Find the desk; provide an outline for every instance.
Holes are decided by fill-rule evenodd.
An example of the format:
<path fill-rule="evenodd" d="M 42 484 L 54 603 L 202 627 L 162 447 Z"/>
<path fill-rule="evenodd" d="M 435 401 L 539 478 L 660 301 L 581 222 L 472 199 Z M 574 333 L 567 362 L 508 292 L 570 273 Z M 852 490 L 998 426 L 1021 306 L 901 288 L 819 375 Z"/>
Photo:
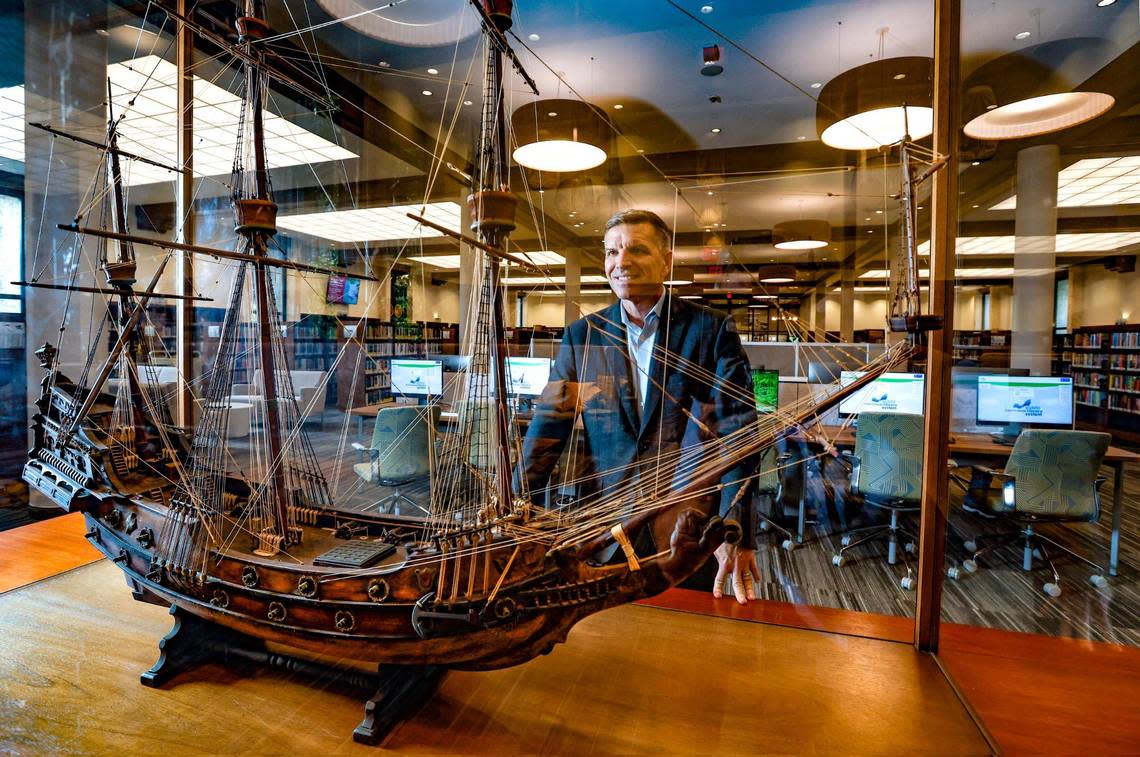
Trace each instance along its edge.
<path fill-rule="evenodd" d="M 390 402 L 374 404 L 350 408 L 349 414 L 357 418 L 358 436 L 364 436 L 364 418 L 376 418 L 380 409 L 387 407 L 398 407 L 400 403 Z M 458 419 L 458 412 L 445 410 L 440 413 L 440 422 L 446 424 L 455 423 Z M 513 417 L 522 425 L 530 424 L 531 413 L 515 413 Z"/>
<path fill-rule="evenodd" d="M 1103 463 L 1114 470 L 1111 515 L 1112 520 L 1110 542 L 1108 572 L 1116 577 L 1119 553 L 1120 530 L 1123 507 L 1123 472 L 1125 464 L 1140 461 L 1140 455 L 1111 445 L 1105 455 Z M 948 451 L 951 455 L 969 458 L 996 459 L 1007 460 L 1013 448 L 997 443 L 987 433 L 952 433 Z M 854 447 L 854 430 L 849 427 L 818 426 L 817 433 L 836 447 Z"/>

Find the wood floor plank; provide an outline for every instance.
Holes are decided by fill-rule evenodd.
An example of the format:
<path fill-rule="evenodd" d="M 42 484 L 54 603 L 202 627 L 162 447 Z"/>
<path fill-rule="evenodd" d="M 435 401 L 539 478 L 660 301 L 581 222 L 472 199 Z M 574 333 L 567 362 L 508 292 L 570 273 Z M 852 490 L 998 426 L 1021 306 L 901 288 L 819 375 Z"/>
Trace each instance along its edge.
<path fill-rule="evenodd" d="M 593 616 L 574 627 L 568 642 L 549 655 L 504 671 L 448 673 L 438 693 L 383 744 L 387 751 L 432 754 L 603 754 L 888 753 L 987 754 L 988 746 L 931 658 L 903 644 L 827 634 L 628 605 Z M 378 754 L 377 750 L 353 744 L 348 736 L 362 715 L 358 700 L 331 687 L 303 683 L 288 673 L 204 666 L 155 691 L 138 685 L 138 673 L 154 663 L 157 641 L 169 628 L 170 618 L 161 608 L 132 601 L 116 568 L 105 561 L 0 595 L 0 723 L 0 752 L 91 754 L 221 753 Z"/>
<path fill-rule="evenodd" d="M 0 593 L 22 586 L 99 559 L 103 556 L 84 539 L 85 526 L 82 514 L 74 513 L 37 522 L 0 532 Z"/>
<path fill-rule="evenodd" d="M 732 597 L 715 598 L 708 592 L 675 587 L 658 596 L 639 601 L 642 605 L 734 619 L 812 630 L 908 643 L 912 641 L 914 624 L 910 618 L 775 601 L 759 601 L 741 605 Z"/>
<path fill-rule="evenodd" d="M 1050 638 L 1037 635 L 943 623 L 939 656 L 944 666 L 1002 750 L 1009 754 L 1043 753 L 1064 754 L 1136 754 L 1140 745 L 1140 649 L 1085 640 Z"/>

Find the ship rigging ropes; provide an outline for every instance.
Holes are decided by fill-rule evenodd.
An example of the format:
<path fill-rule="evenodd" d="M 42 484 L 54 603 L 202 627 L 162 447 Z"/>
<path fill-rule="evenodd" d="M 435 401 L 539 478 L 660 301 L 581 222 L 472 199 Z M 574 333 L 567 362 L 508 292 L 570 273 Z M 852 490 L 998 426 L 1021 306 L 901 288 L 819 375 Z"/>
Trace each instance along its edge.
<path fill-rule="evenodd" d="M 200 418 L 185 465 L 175 465 L 169 515 L 156 543 L 155 569 L 164 570 L 170 580 L 192 588 L 208 573 L 210 554 L 227 551 L 238 537 L 287 532 L 317 509 L 331 507 L 328 485 L 301 421 L 281 336 L 279 309 L 264 266 L 245 261 L 214 263 L 234 279 L 212 368 L 190 383 L 199 390 Z M 506 293 L 497 274 L 499 263 L 475 248 L 471 303 L 462 320 L 472 357 L 466 369 L 454 375 L 450 396 L 460 397 L 455 432 L 446 435 L 432 473 L 428 534 L 443 535 L 514 512 L 517 502 L 502 502 L 502 480 L 511 478 L 510 461 L 520 459 L 521 430 L 515 418 L 502 425 L 497 422 L 501 396 L 495 387 L 501 323 L 495 321 Z M 497 520 L 508 544 L 538 541 L 552 549 L 583 544 L 607 533 L 613 524 L 641 514 L 656 512 L 718 489 L 718 473 L 743 458 L 760 452 L 788 430 L 811 426 L 816 406 L 830 397 L 817 395 L 787 405 L 730 434 L 644 463 L 626 484 L 593 494 L 573 505 L 546 510 L 533 507 L 524 516 Z M 266 415 L 267 402 L 253 402 L 249 454 L 238 459 L 228 436 L 236 384 L 264 385 L 268 376 L 258 377 L 248 366 L 272 364 L 273 402 L 284 435 L 279 449 L 273 450 Z M 261 93 L 256 106 L 264 109 L 268 90 L 264 76 L 251 68 L 248 53 L 239 58 L 247 66 L 235 170 L 229 187 L 237 199 L 268 196 L 268 171 L 259 178 L 249 164 L 254 151 L 250 89 Z M 503 90 L 489 61 L 484 72 L 484 145 L 504 147 Z M 750 389 L 732 385 L 658 346 L 653 355 L 669 372 L 683 371 L 725 395 L 742 402 L 753 402 Z M 865 354 L 843 355 L 846 366 L 865 368 L 872 375 L 906 361 L 911 347 L 899 342 L 868 364 Z M 475 177 L 481 187 L 504 189 L 509 176 L 489 146 L 479 151 Z M 468 84 L 462 84 L 454 115 L 441 134 L 429 176 L 432 183 L 442 166 Z M 562 482 L 569 487 L 590 484 L 613 471 L 595 471 L 588 476 Z M 489 541 L 472 543 L 451 554 L 456 557 L 492 549 Z M 266 300 L 259 308 L 245 292 L 261 283 Z M 317 391 L 324 392 L 328 378 L 346 354 L 346 340 Z M 251 234 L 243 240 L 246 254 L 264 254 Z M 438 562 L 438 555 L 412 554 L 410 564 Z M 257 336 L 254 321 L 260 319 L 268 326 L 268 343 Z M 392 273 L 389 267 L 367 304 L 371 306 Z M 343 452 L 350 423 L 346 416 L 339 449 Z M 540 500 L 544 492 L 523 492 L 521 498 Z M 289 501 L 284 523 L 276 502 Z M 129 358 L 124 369 L 129 375 L 139 366 Z M 147 407 L 164 405 L 143 393 Z M 90 370 L 92 353 L 83 371 L 82 387 Z M 283 558 L 289 559 L 289 544 L 279 545 Z M 100 329 L 114 326 L 105 315 Z M 129 449 L 129 439 L 111 440 Z M 541 218 L 532 217 L 534 228 L 542 228 Z M 358 480 L 343 497 L 364 485 Z M 117 419 L 129 419 L 125 405 Z M 399 249 L 398 260 L 412 239 Z M 363 318 L 354 325 L 362 332 Z"/>

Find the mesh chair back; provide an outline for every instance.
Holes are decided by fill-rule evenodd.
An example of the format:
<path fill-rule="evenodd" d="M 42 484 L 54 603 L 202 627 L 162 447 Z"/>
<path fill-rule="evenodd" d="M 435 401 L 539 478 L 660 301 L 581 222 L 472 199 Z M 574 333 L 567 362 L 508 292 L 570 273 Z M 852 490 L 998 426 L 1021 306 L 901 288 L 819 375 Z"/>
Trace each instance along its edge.
<path fill-rule="evenodd" d="M 1006 473 L 1015 477 L 1015 511 L 1058 518 L 1094 520 L 1099 516 L 1095 482 L 1111 440 L 1109 433 L 1066 430 L 1025 430 L 1018 436 L 1005 469 Z"/>
<path fill-rule="evenodd" d="M 922 482 L 923 420 L 921 416 L 904 414 L 862 412 L 859 417 L 855 441 L 855 453 L 860 462 L 858 488 L 866 497 L 876 500 L 895 500 L 916 501 L 920 499 Z"/>
<path fill-rule="evenodd" d="M 375 422 L 371 446 L 377 453 L 375 464 L 375 478 L 384 481 L 406 481 L 428 475 L 431 469 L 435 431 L 440 415 L 440 409 L 435 405 L 426 407 L 408 405 L 380 409 Z"/>
<path fill-rule="evenodd" d="M 774 494 L 780 490 L 780 475 L 777 446 L 774 442 L 761 453 L 758 470 L 756 489 L 758 494 Z"/>

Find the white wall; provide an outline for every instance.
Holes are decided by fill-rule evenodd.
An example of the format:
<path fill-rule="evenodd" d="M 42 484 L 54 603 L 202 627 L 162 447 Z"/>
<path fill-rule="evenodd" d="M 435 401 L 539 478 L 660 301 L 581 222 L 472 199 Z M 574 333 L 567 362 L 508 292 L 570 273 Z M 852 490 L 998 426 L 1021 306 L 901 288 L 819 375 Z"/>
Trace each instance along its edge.
<path fill-rule="evenodd" d="M 1140 297 L 1136 296 L 1140 289 L 1140 272 L 1122 274 L 1109 271 L 1100 264 L 1090 264 L 1070 267 L 1069 303 L 1070 327 L 1112 325 L 1122 318 L 1131 324 L 1140 321 Z"/>
<path fill-rule="evenodd" d="M 522 326 L 543 326 L 560 327 L 565 326 L 565 296 L 560 293 L 541 296 L 536 293 L 527 296 Z M 581 314 L 585 315 L 601 310 L 616 301 L 611 293 L 603 295 L 584 295 L 579 298 Z M 509 299 L 509 312 L 506 319 L 508 324 L 516 325 L 516 301 L 513 292 Z"/>

